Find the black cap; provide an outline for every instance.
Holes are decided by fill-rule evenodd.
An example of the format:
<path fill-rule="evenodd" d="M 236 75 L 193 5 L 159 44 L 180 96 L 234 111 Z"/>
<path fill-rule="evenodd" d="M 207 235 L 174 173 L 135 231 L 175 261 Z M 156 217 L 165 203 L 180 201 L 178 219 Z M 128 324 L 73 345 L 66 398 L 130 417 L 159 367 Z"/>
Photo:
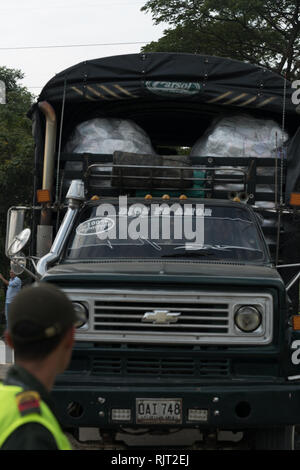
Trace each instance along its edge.
<path fill-rule="evenodd" d="M 35 283 L 30 286 L 24 287 L 14 298 L 10 304 L 8 316 L 8 329 L 13 339 L 24 342 L 33 342 L 53 337 L 62 333 L 75 324 L 78 319 L 72 303 L 68 298 L 65 293 L 53 285 L 48 283 Z M 28 334 L 17 326 L 24 324 L 24 321 L 34 326 L 34 333 Z"/>

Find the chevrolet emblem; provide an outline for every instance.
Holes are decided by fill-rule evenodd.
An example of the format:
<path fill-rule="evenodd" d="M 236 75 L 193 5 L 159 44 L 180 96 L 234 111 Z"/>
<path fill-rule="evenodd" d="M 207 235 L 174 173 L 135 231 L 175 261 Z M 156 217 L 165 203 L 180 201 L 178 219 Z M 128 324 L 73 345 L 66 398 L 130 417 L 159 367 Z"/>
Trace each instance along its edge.
<path fill-rule="evenodd" d="M 151 312 L 146 312 L 142 318 L 142 322 L 150 322 L 156 324 L 162 324 L 173 323 L 177 322 L 178 318 L 181 314 L 180 312 L 171 312 L 167 310 L 155 310 Z"/>

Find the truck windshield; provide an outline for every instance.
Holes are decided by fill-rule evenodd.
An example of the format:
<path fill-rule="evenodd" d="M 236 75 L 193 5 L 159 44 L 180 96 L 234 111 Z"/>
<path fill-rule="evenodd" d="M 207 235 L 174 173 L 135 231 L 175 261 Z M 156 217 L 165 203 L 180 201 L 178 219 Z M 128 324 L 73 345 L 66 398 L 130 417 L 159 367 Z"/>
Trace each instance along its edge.
<path fill-rule="evenodd" d="M 80 216 L 80 220 L 74 229 L 66 253 L 66 261 L 72 262 L 85 261 L 93 261 L 110 258 L 132 259 L 137 258 L 194 258 L 200 260 L 228 260 L 253 263 L 268 261 L 265 246 L 258 230 L 257 223 L 250 211 L 246 208 L 222 205 L 176 204 L 145 204 L 134 203 L 130 207 L 122 208 L 116 205 L 103 204 L 85 207 Z"/>

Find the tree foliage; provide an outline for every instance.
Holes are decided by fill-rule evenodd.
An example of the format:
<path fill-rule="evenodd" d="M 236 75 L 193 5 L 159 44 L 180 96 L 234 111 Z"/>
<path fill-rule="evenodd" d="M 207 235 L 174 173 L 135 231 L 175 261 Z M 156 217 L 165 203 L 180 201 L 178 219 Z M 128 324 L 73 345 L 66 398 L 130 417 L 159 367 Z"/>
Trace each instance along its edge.
<path fill-rule="evenodd" d="M 27 113 L 32 103 L 33 97 L 26 89 L 18 84 L 18 81 L 23 78 L 23 74 L 19 70 L 9 69 L 5 67 L 0 67 L 0 80 L 4 81 L 6 88 L 6 104 L 0 105 L 0 187 L 2 198 L 0 207 L 2 212 L 10 205 L 28 202 L 32 200 L 30 196 L 32 185 L 33 157 L 33 140 L 31 130 L 31 123 L 27 116 Z"/>
<path fill-rule="evenodd" d="M 6 226 L 6 217 L 7 211 L 10 206 L 32 202 L 33 147 L 34 147 L 31 129 L 31 123 L 27 116 L 27 113 L 31 106 L 33 98 L 26 88 L 22 87 L 18 82 L 24 77 L 21 71 L 4 67 L 0 67 L 0 80 L 4 82 L 6 86 L 6 104 L 0 104 L 0 191 L 1 195 L 0 206 L 0 212 L 1 218 L 0 225 L 1 229 L 0 240 L 0 270 L 7 264 L 4 254 L 4 246 Z"/>
<path fill-rule="evenodd" d="M 199 53 L 227 57 L 252 63 L 266 67 L 278 73 L 285 73 L 288 79 L 296 78 L 300 71 L 300 0 L 222 0 L 222 2 L 218 0 L 148 0 L 142 8 L 142 11 L 151 13 L 155 24 L 166 23 L 171 27 L 164 31 L 164 36 L 156 42 L 152 42 L 143 48 L 143 51 L 170 52 L 182 52 Z"/>

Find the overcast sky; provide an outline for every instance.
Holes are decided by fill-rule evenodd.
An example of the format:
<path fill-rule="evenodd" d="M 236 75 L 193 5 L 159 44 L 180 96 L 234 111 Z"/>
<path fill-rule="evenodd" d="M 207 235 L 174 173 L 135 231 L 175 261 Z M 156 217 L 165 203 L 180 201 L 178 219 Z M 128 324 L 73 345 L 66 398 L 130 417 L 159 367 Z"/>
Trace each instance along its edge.
<path fill-rule="evenodd" d="M 154 26 L 151 15 L 140 11 L 147 0 L 10 0 L 0 0 L 0 66 L 19 69 L 26 75 L 22 82 L 33 94 L 38 95 L 41 89 L 52 76 L 66 68 L 84 60 L 113 55 L 139 52 L 143 44 L 127 44 L 131 43 L 148 42 L 161 38 L 166 25 Z M 105 44 L 96 46 L 82 47 L 90 44 Z M 81 45 L 81 47 L 59 47 Z"/>

